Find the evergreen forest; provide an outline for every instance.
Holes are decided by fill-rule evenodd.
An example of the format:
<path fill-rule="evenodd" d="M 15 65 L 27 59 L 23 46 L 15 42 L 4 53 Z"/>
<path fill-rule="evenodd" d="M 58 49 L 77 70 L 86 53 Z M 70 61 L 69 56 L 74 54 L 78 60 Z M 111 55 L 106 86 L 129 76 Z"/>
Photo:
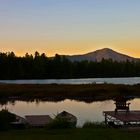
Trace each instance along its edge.
<path fill-rule="evenodd" d="M 52 79 L 57 79 L 62 78 L 60 79 L 77 78 L 86 78 L 117 77 L 139 77 L 140 75 L 140 61 L 130 61 L 120 62 L 114 61 L 111 59 L 107 59 L 109 60 L 101 59 L 103 60 L 99 62 L 87 61 L 75 61 L 73 62 L 69 60 L 64 56 L 59 55 L 57 54 L 53 57 L 48 57 L 45 53 L 39 54 L 41 53 L 37 52 L 36 51 L 34 55 L 26 53 L 24 56 L 16 56 L 14 52 L 2 53 L 4 52 L 0 53 L 0 79 Z"/>

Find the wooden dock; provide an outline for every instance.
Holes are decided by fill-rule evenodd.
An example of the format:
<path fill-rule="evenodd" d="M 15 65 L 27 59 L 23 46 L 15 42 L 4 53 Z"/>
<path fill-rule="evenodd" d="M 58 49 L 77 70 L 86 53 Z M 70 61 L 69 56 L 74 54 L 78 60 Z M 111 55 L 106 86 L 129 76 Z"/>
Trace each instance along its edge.
<path fill-rule="evenodd" d="M 103 114 L 105 117 L 105 122 L 106 124 L 110 124 L 110 122 L 115 124 L 118 125 L 137 125 L 139 124 L 140 126 L 140 111 L 138 110 L 135 110 L 131 111 L 116 111 L 118 112 L 112 111 L 104 111 Z"/>

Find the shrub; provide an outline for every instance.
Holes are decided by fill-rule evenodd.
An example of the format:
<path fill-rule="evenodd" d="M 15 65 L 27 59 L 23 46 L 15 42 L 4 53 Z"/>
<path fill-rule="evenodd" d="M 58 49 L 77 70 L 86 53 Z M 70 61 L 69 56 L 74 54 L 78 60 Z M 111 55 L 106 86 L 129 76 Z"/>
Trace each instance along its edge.
<path fill-rule="evenodd" d="M 15 121 L 16 120 L 16 116 L 8 111 L 9 110 L 3 109 L 0 111 L 0 130 L 7 130 L 11 128 L 10 123 Z"/>
<path fill-rule="evenodd" d="M 106 128 L 106 125 L 104 123 L 96 122 L 85 122 L 82 128 Z"/>
<path fill-rule="evenodd" d="M 60 129 L 71 128 L 75 128 L 76 127 L 75 124 L 76 123 L 70 122 L 66 119 L 57 117 L 55 117 L 55 119 L 50 123 L 46 126 L 46 128 L 51 129 Z"/>

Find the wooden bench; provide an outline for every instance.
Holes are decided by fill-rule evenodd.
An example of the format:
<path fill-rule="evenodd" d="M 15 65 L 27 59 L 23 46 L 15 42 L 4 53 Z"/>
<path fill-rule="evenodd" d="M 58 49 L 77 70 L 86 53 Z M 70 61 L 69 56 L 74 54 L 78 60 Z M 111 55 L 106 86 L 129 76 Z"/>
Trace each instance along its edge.
<path fill-rule="evenodd" d="M 119 110 L 125 110 L 127 113 L 129 111 L 129 107 L 130 103 L 127 103 L 126 100 L 121 100 L 123 101 L 116 101 L 115 104 L 116 105 L 115 112 L 117 112 Z"/>

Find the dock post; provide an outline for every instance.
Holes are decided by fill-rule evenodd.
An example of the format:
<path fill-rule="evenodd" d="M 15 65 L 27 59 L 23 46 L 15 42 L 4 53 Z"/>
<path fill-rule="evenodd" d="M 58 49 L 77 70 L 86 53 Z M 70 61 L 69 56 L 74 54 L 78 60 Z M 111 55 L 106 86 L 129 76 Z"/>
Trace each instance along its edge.
<path fill-rule="evenodd" d="M 107 116 L 105 112 L 105 123 L 107 126 Z"/>

